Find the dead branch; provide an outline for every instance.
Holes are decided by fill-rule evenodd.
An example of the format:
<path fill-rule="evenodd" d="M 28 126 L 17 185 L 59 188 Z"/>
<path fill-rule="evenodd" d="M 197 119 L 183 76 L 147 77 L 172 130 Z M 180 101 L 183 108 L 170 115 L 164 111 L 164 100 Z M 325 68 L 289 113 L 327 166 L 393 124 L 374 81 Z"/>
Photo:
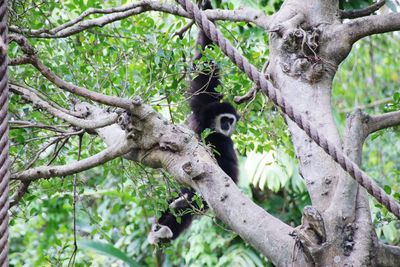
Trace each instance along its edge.
<path fill-rule="evenodd" d="M 353 112 L 357 109 L 359 109 L 363 110 L 369 108 L 374 108 L 374 107 L 389 103 L 394 100 L 393 99 L 392 97 L 387 97 L 389 98 L 385 98 L 363 105 L 361 105 L 349 108 L 344 109 L 339 112 L 342 113 L 346 113 Z"/>

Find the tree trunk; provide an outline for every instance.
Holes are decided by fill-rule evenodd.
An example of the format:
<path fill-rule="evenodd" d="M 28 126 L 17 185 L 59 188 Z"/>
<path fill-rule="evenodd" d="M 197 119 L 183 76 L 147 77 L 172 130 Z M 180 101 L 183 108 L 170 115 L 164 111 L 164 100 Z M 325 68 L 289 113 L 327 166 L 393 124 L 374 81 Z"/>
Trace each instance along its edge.
<path fill-rule="evenodd" d="M 333 39 L 334 34 L 331 30 L 332 25 L 340 23 L 338 16 L 339 12 L 338 1 L 310 0 L 300 1 L 288 0 L 274 16 L 271 28 L 270 39 L 270 56 L 267 74 L 276 88 L 280 90 L 284 98 L 300 113 L 305 114 L 310 122 L 325 134 L 325 136 L 339 148 L 343 147 L 343 142 L 340 137 L 333 118 L 331 100 L 332 82 L 338 66 L 350 51 L 351 46 L 346 42 L 342 42 Z M 294 123 L 287 118 L 288 125 L 297 157 L 299 161 L 300 169 L 311 197 L 312 205 L 321 215 L 326 236 L 319 240 L 310 243 L 304 233 L 298 236 L 309 259 L 317 266 L 367 266 L 376 265 L 372 262 L 373 254 L 373 246 L 374 230 L 372 226 L 367 196 L 364 190 L 359 188 L 356 182 L 348 175 Z M 345 152 L 357 163 L 361 164 L 361 157 L 362 145 L 365 137 L 359 129 L 363 127 L 361 117 L 356 115 L 348 121 L 347 132 L 344 142 Z"/>

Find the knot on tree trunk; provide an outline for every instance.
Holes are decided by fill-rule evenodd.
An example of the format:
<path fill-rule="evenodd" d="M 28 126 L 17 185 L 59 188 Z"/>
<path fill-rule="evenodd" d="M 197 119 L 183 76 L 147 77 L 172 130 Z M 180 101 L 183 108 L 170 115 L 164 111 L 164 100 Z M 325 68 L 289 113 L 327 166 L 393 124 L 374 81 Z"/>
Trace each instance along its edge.
<path fill-rule="evenodd" d="M 353 248 L 355 244 L 354 239 L 354 235 L 356 228 L 357 228 L 355 224 L 351 223 L 350 223 L 346 225 L 343 231 L 344 233 L 344 239 L 342 243 L 342 247 L 344 251 L 344 255 L 349 256 L 353 250 Z"/>
<path fill-rule="evenodd" d="M 279 48 L 281 55 L 281 59 L 280 66 L 283 72 L 290 76 L 300 78 L 305 81 L 311 83 L 315 83 L 320 81 L 328 70 L 327 66 L 319 55 L 321 30 L 317 27 L 313 27 L 303 28 L 297 25 L 290 25 L 280 25 L 276 27 L 276 30 L 271 33 L 273 38 L 279 38 Z"/>
<path fill-rule="evenodd" d="M 326 244 L 326 237 L 325 228 L 322 216 L 320 214 L 314 207 L 310 206 L 306 206 L 303 211 L 302 224 L 295 229 L 292 234 L 296 240 L 296 245 L 302 249 L 307 257 L 310 261 L 315 262 L 319 255 L 323 250 Z"/>
<path fill-rule="evenodd" d="M 125 130 L 128 139 L 137 140 L 138 140 L 139 134 L 143 132 L 144 127 L 142 122 L 138 117 L 134 116 L 129 112 L 123 112 L 118 118 L 117 122 L 123 130 Z"/>

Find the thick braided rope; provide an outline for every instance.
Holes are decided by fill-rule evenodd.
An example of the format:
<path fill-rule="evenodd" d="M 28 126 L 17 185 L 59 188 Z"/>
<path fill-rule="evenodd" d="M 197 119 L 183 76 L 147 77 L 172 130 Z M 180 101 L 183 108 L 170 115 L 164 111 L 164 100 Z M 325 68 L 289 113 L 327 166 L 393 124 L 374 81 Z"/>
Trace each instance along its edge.
<path fill-rule="evenodd" d="M 8 118 L 7 114 L 8 104 L 8 96 L 7 57 L 7 20 L 6 16 L 7 8 L 7 0 L 0 0 L 0 266 L 4 267 L 8 265 L 8 210 L 9 206 L 8 199 L 8 193 L 9 189 L 8 185 L 10 173 L 9 172 L 9 162 L 8 155 L 9 151 L 8 134 Z"/>
<path fill-rule="evenodd" d="M 224 53 L 226 55 L 264 92 L 275 105 L 279 106 L 284 114 L 285 114 L 293 121 L 317 144 L 328 154 L 347 172 L 363 187 L 383 205 L 398 218 L 400 219 L 400 205 L 380 187 L 349 158 L 338 148 L 324 137 L 326 136 L 321 133 L 299 112 L 295 112 L 292 106 L 286 102 L 277 89 L 268 85 L 266 78 L 251 64 L 240 53 L 237 49 L 235 49 L 229 41 L 225 39 L 223 35 L 199 8 L 188 0 L 177 0 L 179 3 L 195 21 L 198 26 L 215 44 L 219 46 Z"/>

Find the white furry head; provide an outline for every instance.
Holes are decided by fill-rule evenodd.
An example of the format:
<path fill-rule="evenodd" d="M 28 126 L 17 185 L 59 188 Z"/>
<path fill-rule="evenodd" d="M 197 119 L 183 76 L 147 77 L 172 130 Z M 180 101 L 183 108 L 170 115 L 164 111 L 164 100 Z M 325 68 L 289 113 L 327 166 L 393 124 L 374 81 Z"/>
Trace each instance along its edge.
<path fill-rule="evenodd" d="M 215 117 L 213 128 L 217 133 L 220 133 L 226 136 L 231 136 L 235 128 L 236 123 L 237 119 L 235 115 L 231 113 L 222 113 Z"/>

